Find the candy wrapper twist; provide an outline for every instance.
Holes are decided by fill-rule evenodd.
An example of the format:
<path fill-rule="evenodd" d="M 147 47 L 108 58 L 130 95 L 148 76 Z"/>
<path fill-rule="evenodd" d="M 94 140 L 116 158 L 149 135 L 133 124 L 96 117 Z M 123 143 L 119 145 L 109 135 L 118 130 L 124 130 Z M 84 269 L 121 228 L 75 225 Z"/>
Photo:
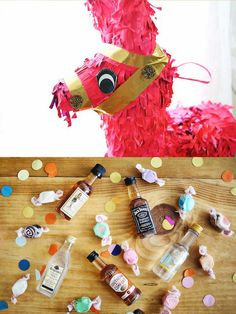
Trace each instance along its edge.
<path fill-rule="evenodd" d="M 94 311 L 95 309 L 97 314 L 101 309 L 101 305 L 102 301 L 100 297 L 98 296 L 94 299 L 92 300 L 88 297 L 84 297 L 84 296 L 80 298 L 74 300 L 67 306 L 68 310 L 67 314 L 68 314 L 74 309 L 76 312 L 81 313 L 85 313 L 89 311 L 90 309 Z"/>
<path fill-rule="evenodd" d="M 122 243 L 121 247 L 124 251 L 123 258 L 125 262 L 129 265 L 131 265 L 133 271 L 136 276 L 138 276 L 140 275 L 140 271 L 137 262 L 138 264 L 138 256 L 135 250 L 131 248 L 129 248 L 129 245 L 127 241 L 126 241 Z"/>
<path fill-rule="evenodd" d="M 214 260 L 212 256 L 208 254 L 207 249 L 207 247 L 203 245 L 199 246 L 199 252 L 201 256 L 199 260 L 203 270 L 207 272 L 209 276 L 213 279 L 217 279 L 216 278 L 215 274 L 213 270 L 214 264 Z"/>
<path fill-rule="evenodd" d="M 224 235 L 227 236 L 232 236 L 234 233 L 235 232 L 230 229 L 231 224 L 227 217 L 220 213 L 215 210 L 217 209 L 211 208 L 209 211 L 210 217 L 210 221 L 213 226 L 220 232 Z"/>
<path fill-rule="evenodd" d="M 16 281 L 12 287 L 12 292 L 13 294 L 11 298 L 11 302 L 14 304 L 18 303 L 17 302 L 17 297 L 18 297 L 23 294 L 26 290 L 28 286 L 28 281 L 30 278 L 30 274 L 27 274 L 27 275 L 23 277 Z"/>
<path fill-rule="evenodd" d="M 47 227 L 41 227 L 40 225 L 34 224 L 36 225 L 31 225 L 24 228 L 23 227 L 19 228 L 16 232 L 18 237 L 34 238 L 38 238 L 42 236 L 42 234 L 48 232 L 49 230 L 49 228 Z"/>
<path fill-rule="evenodd" d="M 136 168 L 142 175 L 142 179 L 147 182 L 150 183 L 155 183 L 159 185 L 161 187 L 165 185 L 165 181 L 162 179 L 158 178 L 158 177 L 155 171 L 148 169 L 143 168 L 141 164 L 136 164 Z"/>
<path fill-rule="evenodd" d="M 179 303 L 179 299 L 181 295 L 180 291 L 174 286 L 172 286 L 172 289 L 167 292 L 163 297 L 162 299 L 163 307 L 160 313 L 161 314 L 170 314 L 172 313 L 171 310 L 174 310 L 178 304 Z"/>
<path fill-rule="evenodd" d="M 102 246 L 111 245 L 112 241 L 112 238 L 110 234 L 110 230 L 109 226 L 106 222 L 107 218 L 108 220 L 107 216 L 103 215 L 96 215 L 96 219 L 97 223 L 96 224 L 93 228 L 94 233 L 97 237 L 102 238 L 101 244 Z"/>
<path fill-rule="evenodd" d="M 179 210 L 179 214 L 181 218 L 182 219 L 184 220 L 189 212 L 193 209 L 195 205 L 195 201 L 192 196 L 195 195 L 196 195 L 195 189 L 191 186 L 190 186 L 185 190 L 185 194 L 184 194 L 179 197 L 178 204 L 180 209 Z"/>
<path fill-rule="evenodd" d="M 51 203 L 60 199 L 63 195 L 63 191 L 59 190 L 55 191 L 57 192 L 51 191 L 45 191 L 40 193 L 38 197 L 34 196 L 31 200 L 32 204 L 36 206 L 42 206 L 42 205 L 47 203 Z"/>

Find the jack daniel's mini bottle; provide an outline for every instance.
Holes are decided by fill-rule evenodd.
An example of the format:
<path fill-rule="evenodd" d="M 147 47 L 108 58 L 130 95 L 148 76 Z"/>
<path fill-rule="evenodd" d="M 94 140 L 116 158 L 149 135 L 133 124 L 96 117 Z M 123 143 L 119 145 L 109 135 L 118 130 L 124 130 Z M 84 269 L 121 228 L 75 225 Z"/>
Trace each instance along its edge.
<path fill-rule="evenodd" d="M 136 178 L 134 177 L 128 177 L 124 180 L 127 187 L 128 185 L 128 191 L 129 199 L 131 200 L 130 204 L 130 208 L 132 215 L 133 219 L 135 223 L 138 235 L 142 238 L 147 237 L 145 236 L 156 234 L 156 231 L 154 223 L 152 218 L 150 209 L 147 200 L 142 198 L 136 184 Z"/>
<path fill-rule="evenodd" d="M 80 209 L 87 201 L 92 192 L 92 186 L 94 182 L 95 182 L 97 178 L 101 179 L 104 174 L 105 174 L 106 170 L 102 165 L 98 164 L 96 164 L 91 170 L 90 174 L 83 180 L 82 181 L 78 181 L 72 188 L 68 194 L 63 198 L 59 205 L 56 209 L 57 212 L 66 219 L 70 220 L 77 214 Z"/>

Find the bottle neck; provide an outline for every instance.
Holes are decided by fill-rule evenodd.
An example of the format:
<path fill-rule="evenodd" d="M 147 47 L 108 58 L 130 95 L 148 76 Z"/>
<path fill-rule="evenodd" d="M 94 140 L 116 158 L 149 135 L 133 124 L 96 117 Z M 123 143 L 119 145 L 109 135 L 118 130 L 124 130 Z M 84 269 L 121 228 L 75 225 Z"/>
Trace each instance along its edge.
<path fill-rule="evenodd" d="M 141 195 L 139 191 L 136 183 L 132 183 L 134 184 L 128 186 L 128 195 L 130 200 L 135 200 L 133 199 L 141 198 Z"/>
<path fill-rule="evenodd" d="M 74 243 L 70 242 L 67 240 L 66 239 L 63 245 L 63 249 L 67 251 L 70 251 Z"/>
<path fill-rule="evenodd" d="M 92 173 L 91 173 L 83 180 L 90 186 L 95 182 L 98 177 Z"/>
<path fill-rule="evenodd" d="M 95 267 L 100 271 L 101 271 L 108 265 L 99 257 L 98 257 L 92 262 Z"/>
<path fill-rule="evenodd" d="M 179 244 L 185 247 L 187 251 L 188 251 L 195 241 L 199 234 L 193 230 L 191 229 L 189 229 L 185 235 L 180 241 Z"/>

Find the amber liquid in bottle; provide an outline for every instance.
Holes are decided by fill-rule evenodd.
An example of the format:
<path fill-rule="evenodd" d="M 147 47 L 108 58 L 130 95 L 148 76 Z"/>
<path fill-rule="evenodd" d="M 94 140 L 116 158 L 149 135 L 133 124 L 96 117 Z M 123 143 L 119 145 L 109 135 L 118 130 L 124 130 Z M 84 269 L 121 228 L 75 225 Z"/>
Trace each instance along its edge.
<path fill-rule="evenodd" d="M 89 261 L 93 263 L 96 268 L 100 271 L 100 276 L 101 280 L 107 284 L 115 293 L 115 294 L 121 298 L 126 305 L 130 305 L 134 303 L 140 297 L 141 293 L 141 291 L 131 282 L 129 280 L 114 264 L 106 264 L 99 256 L 95 251 L 94 251 L 90 253 L 88 257 L 87 257 Z"/>
<path fill-rule="evenodd" d="M 149 206 L 149 205 L 146 199 L 142 198 L 136 184 L 136 180 L 135 177 L 128 177 L 125 179 L 125 183 L 128 187 L 128 192 L 129 198 L 131 201 L 129 206 L 132 214 L 133 219 L 135 223 L 137 232 L 140 238 L 144 238 L 148 236 L 156 234 L 156 229 L 152 218 L 151 213 Z"/>

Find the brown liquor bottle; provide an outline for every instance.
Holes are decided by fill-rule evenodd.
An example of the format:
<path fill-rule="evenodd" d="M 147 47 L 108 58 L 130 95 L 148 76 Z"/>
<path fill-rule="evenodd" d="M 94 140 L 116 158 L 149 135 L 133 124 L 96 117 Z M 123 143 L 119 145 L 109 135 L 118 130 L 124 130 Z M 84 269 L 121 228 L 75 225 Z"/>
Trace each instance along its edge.
<path fill-rule="evenodd" d="M 98 253 L 96 251 L 92 251 L 87 257 L 87 258 L 100 272 L 100 274 L 101 280 L 105 282 L 115 293 L 118 296 L 123 300 L 126 305 L 130 305 L 134 303 L 141 295 L 141 291 L 136 287 L 129 280 L 115 265 L 111 264 L 107 264 L 100 258 Z"/>
<path fill-rule="evenodd" d="M 126 185 L 128 188 L 128 193 L 130 201 L 130 208 L 132 215 L 134 221 L 136 226 L 137 232 L 140 238 L 144 238 L 147 236 L 156 234 L 156 229 L 152 218 L 150 209 L 147 200 L 142 198 L 136 184 L 136 178 L 134 177 L 126 177 L 124 181 Z"/>
<path fill-rule="evenodd" d="M 69 192 L 62 200 L 56 209 L 57 212 L 66 219 L 70 220 L 77 214 L 80 209 L 87 201 L 92 192 L 92 186 L 94 182 L 95 182 L 97 178 L 101 179 L 104 174 L 105 174 L 106 170 L 102 165 L 98 164 L 96 164 L 91 170 L 89 175 L 83 180 L 76 183 Z"/>

